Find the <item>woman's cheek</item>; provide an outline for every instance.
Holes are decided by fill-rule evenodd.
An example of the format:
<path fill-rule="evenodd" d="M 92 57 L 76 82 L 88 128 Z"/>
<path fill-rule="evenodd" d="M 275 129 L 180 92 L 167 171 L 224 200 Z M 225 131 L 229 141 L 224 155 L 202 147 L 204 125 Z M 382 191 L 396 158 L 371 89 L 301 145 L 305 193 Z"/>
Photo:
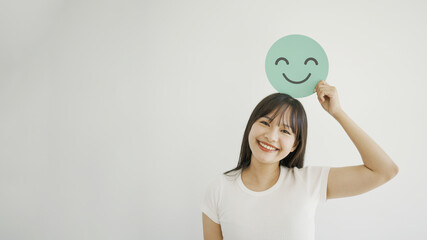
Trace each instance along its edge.
<path fill-rule="evenodd" d="M 284 140 L 284 142 L 288 148 L 292 148 L 293 144 L 293 138 L 290 136 L 286 136 Z"/>

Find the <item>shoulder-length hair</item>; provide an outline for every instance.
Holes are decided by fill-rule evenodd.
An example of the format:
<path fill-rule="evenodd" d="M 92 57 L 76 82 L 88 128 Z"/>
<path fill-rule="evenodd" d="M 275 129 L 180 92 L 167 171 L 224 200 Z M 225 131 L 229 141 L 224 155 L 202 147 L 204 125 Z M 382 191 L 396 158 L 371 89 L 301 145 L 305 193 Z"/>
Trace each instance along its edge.
<path fill-rule="evenodd" d="M 285 112 L 289 109 L 290 113 L 290 126 L 292 130 L 296 135 L 295 144 L 298 144 L 297 148 L 280 161 L 278 164 L 290 168 L 296 167 L 301 169 L 304 165 L 304 160 L 307 138 L 307 119 L 305 111 L 301 103 L 296 99 L 287 94 L 279 93 L 274 93 L 264 98 L 254 109 L 249 119 L 244 132 L 238 164 L 235 168 L 224 173 L 226 175 L 231 172 L 241 169 L 243 170 L 250 166 L 252 152 L 249 145 L 248 137 L 253 124 L 259 119 L 274 111 L 272 118 L 268 121 L 271 123 L 280 113 L 280 119 L 279 124 L 284 121 Z"/>

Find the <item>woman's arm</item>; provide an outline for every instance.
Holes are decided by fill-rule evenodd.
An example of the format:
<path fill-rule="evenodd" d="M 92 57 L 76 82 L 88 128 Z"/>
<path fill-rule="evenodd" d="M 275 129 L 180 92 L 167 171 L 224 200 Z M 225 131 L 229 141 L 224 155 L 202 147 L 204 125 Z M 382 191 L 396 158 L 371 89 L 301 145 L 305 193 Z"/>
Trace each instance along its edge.
<path fill-rule="evenodd" d="M 336 88 L 327 84 L 325 81 L 320 81 L 317 85 L 315 90 L 317 93 L 318 99 L 323 108 L 335 118 L 339 122 L 356 147 L 360 154 L 364 165 L 336 168 L 331 168 L 328 180 L 328 198 L 335 198 L 353 196 L 369 191 L 385 183 L 394 177 L 398 172 L 398 167 L 385 152 L 381 149 L 379 145 L 362 130 L 342 109 L 339 103 L 338 94 Z"/>
<path fill-rule="evenodd" d="M 375 141 L 371 138 L 358 126 L 353 121 L 345 112 L 342 111 L 336 114 L 335 118 L 340 124 L 344 129 L 358 150 L 360 154 L 365 166 L 372 171 L 390 178 L 394 177 L 398 171 L 398 167 L 386 153 L 380 148 Z"/>
<path fill-rule="evenodd" d="M 203 212 L 202 215 L 202 220 L 203 226 L 204 240 L 221 240 L 223 239 L 222 234 L 221 226 L 213 221 L 206 215 Z"/>

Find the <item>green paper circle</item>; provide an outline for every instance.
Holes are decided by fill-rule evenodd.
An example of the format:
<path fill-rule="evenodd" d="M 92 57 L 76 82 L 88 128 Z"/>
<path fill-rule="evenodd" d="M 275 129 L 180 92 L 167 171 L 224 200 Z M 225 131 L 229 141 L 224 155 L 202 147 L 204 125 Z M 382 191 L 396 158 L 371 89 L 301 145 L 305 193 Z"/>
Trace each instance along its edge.
<path fill-rule="evenodd" d="M 302 35 L 288 35 L 281 38 L 274 43 L 269 50 L 266 57 L 265 66 L 267 77 L 272 85 L 278 92 L 288 94 L 295 98 L 300 98 L 308 96 L 314 93 L 314 89 L 318 82 L 326 79 L 328 73 L 329 65 L 326 53 L 318 43 L 309 37 Z"/>

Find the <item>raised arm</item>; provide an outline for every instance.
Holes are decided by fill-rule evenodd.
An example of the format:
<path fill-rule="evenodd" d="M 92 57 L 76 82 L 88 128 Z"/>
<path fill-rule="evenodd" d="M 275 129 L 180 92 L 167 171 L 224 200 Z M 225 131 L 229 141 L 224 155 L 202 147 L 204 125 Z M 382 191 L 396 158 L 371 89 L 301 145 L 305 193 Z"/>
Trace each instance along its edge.
<path fill-rule="evenodd" d="M 328 179 L 327 196 L 328 199 L 334 198 L 347 197 L 361 194 L 371 190 L 385 183 L 394 177 L 398 172 L 398 167 L 386 153 L 382 150 L 380 146 L 361 129 L 342 109 L 340 105 L 337 91 L 335 87 L 331 86 L 324 81 L 320 81 L 317 85 L 315 89 L 317 93 L 318 99 L 323 108 L 337 120 L 343 128 L 354 144 L 359 152 L 363 161 L 363 165 L 335 168 L 331 168 Z"/>

